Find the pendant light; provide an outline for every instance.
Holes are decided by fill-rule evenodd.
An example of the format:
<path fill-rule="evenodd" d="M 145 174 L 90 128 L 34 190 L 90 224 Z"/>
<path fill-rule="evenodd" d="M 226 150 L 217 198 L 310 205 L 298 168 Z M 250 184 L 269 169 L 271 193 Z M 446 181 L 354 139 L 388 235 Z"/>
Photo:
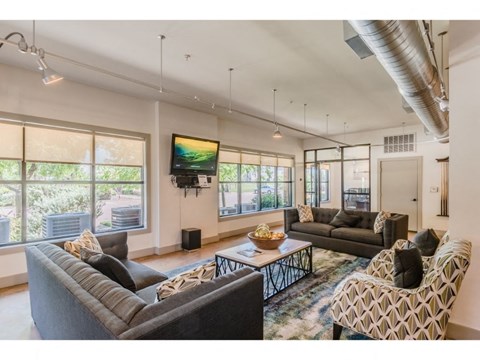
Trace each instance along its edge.
<path fill-rule="evenodd" d="M 275 130 L 273 134 L 273 138 L 282 138 L 282 135 L 279 129 L 279 127 L 276 121 L 275 110 L 275 97 L 277 89 L 273 89 L 273 119 L 275 126 Z"/>

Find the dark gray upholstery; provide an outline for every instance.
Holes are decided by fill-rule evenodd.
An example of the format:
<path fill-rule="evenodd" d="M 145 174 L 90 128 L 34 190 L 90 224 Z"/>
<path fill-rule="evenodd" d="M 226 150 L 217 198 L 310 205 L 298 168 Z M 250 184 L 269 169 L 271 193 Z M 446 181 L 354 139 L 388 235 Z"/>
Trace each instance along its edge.
<path fill-rule="evenodd" d="M 329 237 L 331 235 L 331 231 L 337 228 L 334 227 L 334 226 L 327 224 L 320 223 L 316 222 L 304 223 L 296 222 L 291 225 L 291 229 L 295 231 L 303 232 L 308 233 L 325 236 Z"/>
<path fill-rule="evenodd" d="M 168 277 L 164 274 L 149 267 L 128 259 L 128 246 L 127 242 L 128 234 L 125 230 L 121 232 L 104 234 L 95 234 L 96 237 L 101 247 L 103 252 L 116 258 L 122 262 L 124 266 L 128 269 L 135 283 L 137 291 L 156 283 L 166 280 Z M 64 249 L 64 240 L 52 243 Z"/>
<path fill-rule="evenodd" d="M 373 228 L 378 212 L 351 211 L 344 211 L 348 214 L 360 216 L 361 220 L 354 227 L 344 228 L 337 228 L 333 227 L 329 233 L 326 228 L 340 209 L 323 208 L 313 207 L 312 212 L 314 216 L 314 223 L 300 223 L 297 209 L 288 209 L 284 210 L 284 221 L 285 231 L 290 238 L 312 242 L 314 246 L 364 257 L 371 258 L 385 248 L 390 248 L 397 239 L 408 239 L 408 215 L 398 214 L 392 214 L 392 217 L 386 220 L 382 234 L 375 234 Z"/>
<path fill-rule="evenodd" d="M 228 339 L 263 339 L 263 275 L 248 268 L 242 269 L 201 285 L 196 288 L 172 296 L 162 303 L 153 304 L 154 299 L 147 301 L 121 286 L 82 261 L 57 246 L 47 243 L 26 246 L 26 252 L 31 309 L 32 317 L 43 339 Z M 149 291 L 154 291 L 155 284 L 143 291 L 144 295 Z"/>

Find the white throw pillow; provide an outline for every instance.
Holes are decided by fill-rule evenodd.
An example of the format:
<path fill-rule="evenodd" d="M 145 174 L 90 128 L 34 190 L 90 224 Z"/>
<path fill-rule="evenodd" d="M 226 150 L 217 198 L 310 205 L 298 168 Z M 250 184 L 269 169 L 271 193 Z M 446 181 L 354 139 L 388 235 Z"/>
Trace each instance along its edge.
<path fill-rule="evenodd" d="M 382 233 L 385 223 L 386 219 L 390 218 L 392 214 L 383 210 L 379 212 L 375 220 L 374 225 L 374 233 L 378 234 L 381 233 Z"/>
<path fill-rule="evenodd" d="M 66 241 L 64 245 L 64 249 L 71 254 L 80 259 L 81 258 L 80 251 L 82 247 L 101 253 L 104 253 L 97 239 L 91 231 L 87 229 L 85 229 L 80 236 L 80 237 L 73 241 Z"/>
<path fill-rule="evenodd" d="M 299 218 L 300 223 L 313 222 L 314 220 L 312 211 L 311 206 L 298 204 L 297 207 Z"/>
<path fill-rule="evenodd" d="M 180 274 L 173 278 L 163 281 L 156 289 L 157 296 L 156 301 L 160 301 L 168 297 L 192 288 L 205 282 L 212 280 L 215 275 L 216 263 L 214 261 L 201 265 L 193 269 Z"/>

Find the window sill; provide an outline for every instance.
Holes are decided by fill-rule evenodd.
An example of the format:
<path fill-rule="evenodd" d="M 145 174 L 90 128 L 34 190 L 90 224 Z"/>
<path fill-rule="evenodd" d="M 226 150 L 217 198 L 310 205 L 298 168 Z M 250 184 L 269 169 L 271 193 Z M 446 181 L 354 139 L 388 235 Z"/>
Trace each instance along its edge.
<path fill-rule="evenodd" d="M 223 222 L 241 219 L 244 218 L 254 217 L 274 213 L 282 212 L 285 210 L 289 209 L 293 209 L 295 207 L 286 207 L 284 208 L 276 209 L 260 211 L 248 213 L 230 215 L 217 218 L 219 222 Z"/>

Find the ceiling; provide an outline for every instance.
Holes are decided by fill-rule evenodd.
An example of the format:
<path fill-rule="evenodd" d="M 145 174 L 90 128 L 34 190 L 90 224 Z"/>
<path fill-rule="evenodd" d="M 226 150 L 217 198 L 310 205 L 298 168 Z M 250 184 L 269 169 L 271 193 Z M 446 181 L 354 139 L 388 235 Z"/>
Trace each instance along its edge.
<path fill-rule="evenodd" d="M 116 20 L 99 21 L 95 20 L 51 21 L 36 21 L 36 46 L 50 53 L 103 69 L 135 81 L 130 81 L 79 66 L 48 54 L 45 58 L 50 66 L 64 75 L 66 79 L 147 99 L 159 99 L 256 126 L 273 128 L 272 124 L 233 111 L 230 115 L 226 110 L 229 106 L 229 68 L 235 68 L 232 72 L 232 109 L 273 121 L 273 88 L 278 89 L 275 96 L 275 118 L 278 123 L 323 136 L 403 126 L 421 123 L 415 114 L 408 114 L 402 107 L 401 97 L 393 81 L 373 56 L 361 60 L 343 40 L 343 21 L 327 20 L 310 21 L 198 20 L 126 21 Z M 15 46 L 4 45 L 0 50 L 0 63 L 36 70 L 34 57 L 18 52 Z M 5 38 L 10 32 L 17 31 L 24 35 L 28 44 L 32 44 L 32 21 L 0 20 L 0 37 Z M 436 34 L 447 29 L 449 21 L 433 21 L 434 40 L 440 41 Z M 161 58 L 159 34 L 165 35 Z M 283 130 L 300 138 L 308 137 L 301 133 Z M 168 92 L 160 93 L 155 89 L 161 84 Z M 163 62 L 163 82 L 160 76 L 160 58 Z M 16 42 L 20 38 L 13 36 L 10 40 Z M 329 119 L 328 134 L 326 124 L 327 114 Z M 212 110 L 212 102 L 218 106 Z M 192 101 L 195 96 L 201 101 Z"/>

